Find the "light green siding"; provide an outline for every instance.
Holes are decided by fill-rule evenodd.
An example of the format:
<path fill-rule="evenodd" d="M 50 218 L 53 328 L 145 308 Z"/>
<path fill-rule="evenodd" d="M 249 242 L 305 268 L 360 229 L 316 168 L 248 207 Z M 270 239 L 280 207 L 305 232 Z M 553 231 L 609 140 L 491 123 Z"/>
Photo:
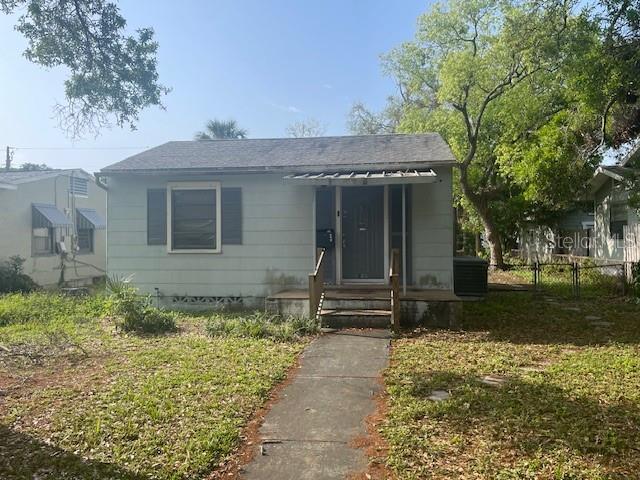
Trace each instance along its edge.
<path fill-rule="evenodd" d="M 421 288 L 442 289 L 451 290 L 453 286 L 453 263 L 454 213 L 452 203 L 452 175 L 451 168 L 436 170 L 440 182 L 429 184 L 417 184 L 412 186 L 412 248 L 413 278 L 411 283 Z"/>
<path fill-rule="evenodd" d="M 132 276 L 134 283 L 144 292 L 153 293 L 157 287 L 164 296 L 250 297 L 258 300 L 272 293 L 289 288 L 308 288 L 308 275 L 314 267 L 314 186 L 284 183 L 282 173 L 255 175 L 181 176 L 147 175 L 112 176 L 108 180 L 108 270 L 110 274 L 125 277 Z M 167 253 L 167 245 L 147 245 L 146 230 L 147 220 L 146 189 L 166 187 L 167 182 L 219 181 L 222 188 L 237 187 L 242 188 L 242 245 L 222 245 L 222 253 Z M 437 169 L 439 183 L 412 185 L 412 214 L 413 278 L 410 283 L 425 288 L 452 289 L 453 216 L 450 168 Z"/>
<path fill-rule="evenodd" d="M 212 177 L 177 177 L 151 176 L 113 177 L 109 179 L 108 213 L 110 221 L 108 235 L 108 270 L 111 275 L 132 276 L 134 283 L 146 292 L 153 293 L 156 287 L 165 295 L 262 297 L 286 288 L 305 288 L 308 274 L 313 267 L 313 188 L 288 185 L 283 182 L 282 175 L 223 175 Z M 146 245 L 146 191 L 150 188 L 162 188 L 173 181 L 220 181 L 222 188 L 237 187 L 242 188 L 243 240 L 242 245 L 222 245 L 222 253 L 168 253 L 165 245 Z"/>
<path fill-rule="evenodd" d="M 610 213 L 611 205 L 615 203 L 628 203 L 628 193 L 624 191 L 622 185 L 612 179 L 596 192 L 595 197 L 595 257 L 599 259 L 620 261 L 624 260 L 624 241 L 615 239 L 611 237 L 610 226 Z M 628 225 L 633 225 L 638 223 L 638 218 L 633 208 L 627 208 L 628 216 L 627 220 Z"/>

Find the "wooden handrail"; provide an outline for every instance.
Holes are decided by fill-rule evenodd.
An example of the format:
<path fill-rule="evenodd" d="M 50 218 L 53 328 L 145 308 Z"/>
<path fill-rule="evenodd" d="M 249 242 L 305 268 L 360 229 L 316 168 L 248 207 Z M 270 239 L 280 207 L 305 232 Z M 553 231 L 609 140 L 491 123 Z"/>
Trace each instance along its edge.
<path fill-rule="evenodd" d="M 317 259 L 314 272 L 309 274 L 309 314 L 311 318 L 315 318 L 318 316 L 321 306 L 324 294 L 324 267 L 325 249 L 319 248 L 316 252 L 316 257 Z"/>
<path fill-rule="evenodd" d="M 400 326 L 400 290 L 399 267 L 400 249 L 392 249 L 391 254 L 389 272 L 390 289 L 391 311 L 391 326 L 394 331 L 398 331 Z"/>

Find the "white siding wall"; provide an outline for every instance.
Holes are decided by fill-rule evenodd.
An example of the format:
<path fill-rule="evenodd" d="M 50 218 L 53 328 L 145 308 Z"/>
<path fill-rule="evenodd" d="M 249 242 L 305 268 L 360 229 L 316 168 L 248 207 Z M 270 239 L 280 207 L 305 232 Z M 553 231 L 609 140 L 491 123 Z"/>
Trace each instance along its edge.
<path fill-rule="evenodd" d="M 595 258 L 607 260 L 624 261 L 624 241 L 611 238 L 610 229 L 610 211 L 612 203 L 624 202 L 628 202 L 628 195 L 620 186 L 612 180 L 603 186 L 595 195 Z M 628 225 L 633 225 L 638 223 L 638 219 L 634 209 L 628 207 Z"/>
<path fill-rule="evenodd" d="M 452 173 L 451 168 L 436 169 L 440 182 L 432 184 L 417 184 L 412 186 L 412 240 L 413 282 L 418 288 L 453 290 L 453 263 L 454 213 L 452 203 Z"/>
<path fill-rule="evenodd" d="M 42 286 L 52 286 L 57 284 L 60 274 L 60 259 L 58 255 L 32 256 L 32 203 L 55 204 L 61 212 L 71 209 L 74 200 L 76 208 L 83 207 L 96 209 L 102 216 L 106 218 L 106 192 L 90 180 L 88 184 L 88 198 L 76 197 L 72 199 L 68 192 L 69 182 L 68 174 L 17 185 L 17 190 L 0 190 L 0 203 L 4 208 L 0 209 L 0 261 L 17 254 L 26 259 L 24 266 L 25 272 Z M 77 256 L 78 260 L 96 267 L 67 262 L 65 273 L 65 280 L 87 279 L 103 275 L 106 268 L 106 230 L 95 230 L 94 254 L 82 254 Z M 63 235 L 70 235 L 73 231 L 62 229 Z M 67 239 L 66 246 L 71 247 Z"/>
<path fill-rule="evenodd" d="M 153 293 L 156 286 L 163 295 L 262 297 L 287 288 L 305 288 L 314 263 L 313 244 L 313 188 L 306 186 L 294 186 L 284 183 L 281 175 L 224 175 L 193 177 L 165 176 L 115 177 L 109 178 L 108 207 L 109 228 L 108 233 L 108 270 L 110 275 L 126 276 L 133 275 L 133 282 L 144 292 Z M 166 245 L 147 245 L 147 188 L 165 188 L 169 181 L 220 181 L 222 187 L 242 187 L 243 245 L 222 245 L 222 253 L 168 253 Z"/>

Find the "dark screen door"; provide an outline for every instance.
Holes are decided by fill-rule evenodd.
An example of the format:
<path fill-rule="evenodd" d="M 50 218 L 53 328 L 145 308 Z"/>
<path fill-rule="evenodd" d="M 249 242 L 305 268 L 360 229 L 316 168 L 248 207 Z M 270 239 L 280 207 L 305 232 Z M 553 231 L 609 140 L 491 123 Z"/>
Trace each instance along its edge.
<path fill-rule="evenodd" d="M 345 280 L 384 279 L 384 186 L 364 186 L 362 187 L 342 187 L 342 276 Z"/>

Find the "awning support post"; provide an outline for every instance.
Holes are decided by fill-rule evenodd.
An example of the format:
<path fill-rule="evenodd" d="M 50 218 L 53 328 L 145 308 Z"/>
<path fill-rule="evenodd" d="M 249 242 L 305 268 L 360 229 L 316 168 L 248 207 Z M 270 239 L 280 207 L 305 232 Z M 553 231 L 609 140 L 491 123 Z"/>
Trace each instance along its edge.
<path fill-rule="evenodd" d="M 406 231 L 407 233 L 406 224 L 406 184 L 402 184 L 402 262 L 403 290 L 403 294 L 406 295 L 407 291 L 407 251 Z"/>

